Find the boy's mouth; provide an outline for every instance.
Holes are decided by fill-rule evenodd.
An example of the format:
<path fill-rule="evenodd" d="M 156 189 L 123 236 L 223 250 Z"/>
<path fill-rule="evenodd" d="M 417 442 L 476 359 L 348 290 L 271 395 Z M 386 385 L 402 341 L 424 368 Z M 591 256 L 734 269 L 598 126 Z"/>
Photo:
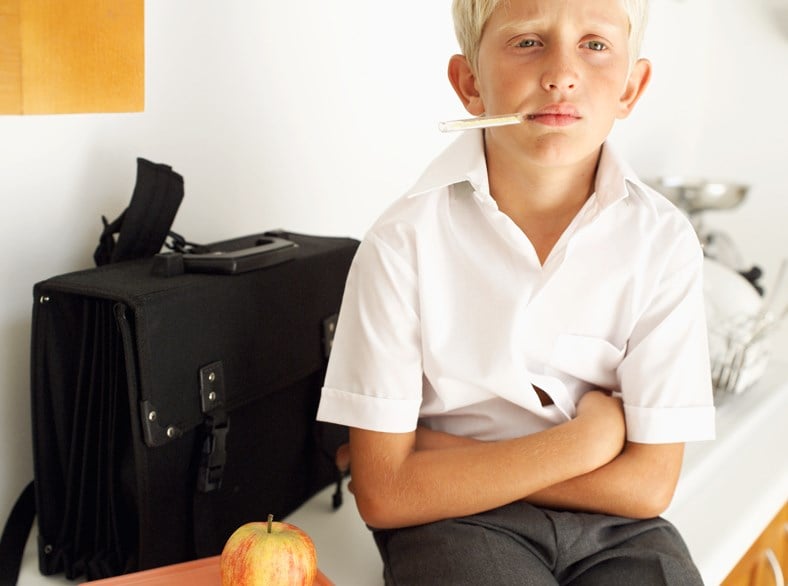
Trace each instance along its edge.
<path fill-rule="evenodd" d="M 531 121 L 550 126 L 566 126 L 574 123 L 582 118 L 574 106 L 567 104 L 557 104 L 548 106 L 537 111 L 526 115 L 525 120 Z"/>

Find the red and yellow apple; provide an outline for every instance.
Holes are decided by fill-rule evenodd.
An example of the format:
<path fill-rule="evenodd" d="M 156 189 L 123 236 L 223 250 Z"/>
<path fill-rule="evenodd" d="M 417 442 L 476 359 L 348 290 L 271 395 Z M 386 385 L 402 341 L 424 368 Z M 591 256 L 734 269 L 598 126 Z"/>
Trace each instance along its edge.
<path fill-rule="evenodd" d="M 314 543 L 306 533 L 294 525 L 283 522 L 273 522 L 273 515 L 269 515 L 267 522 L 249 522 L 236 529 L 226 542 L 220 558 L 222 586 L 312 586 L 317 574 L 317 558 Z"/>

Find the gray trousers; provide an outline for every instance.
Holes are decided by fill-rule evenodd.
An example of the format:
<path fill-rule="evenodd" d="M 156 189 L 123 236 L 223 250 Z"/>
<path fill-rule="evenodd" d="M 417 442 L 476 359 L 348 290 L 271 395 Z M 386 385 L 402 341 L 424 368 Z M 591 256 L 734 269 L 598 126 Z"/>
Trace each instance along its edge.
<path fill-rule="evenodd" d="M 703 585 L 702 580 L 679 533 L 672 524 L 661 518 L 638 520 L 604 515 L 550 510 L 519 502 L 476 515 L 394 530 L 372 530 L 384 563 L 385 583 L 389 586 L 489 586 L 525 585 L 600 586 Z"/>

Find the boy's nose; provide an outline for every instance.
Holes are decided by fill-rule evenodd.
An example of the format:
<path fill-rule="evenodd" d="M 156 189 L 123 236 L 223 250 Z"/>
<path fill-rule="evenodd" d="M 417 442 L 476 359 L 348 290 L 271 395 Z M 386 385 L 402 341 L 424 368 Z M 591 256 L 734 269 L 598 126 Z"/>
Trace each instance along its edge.
<path fill-rule="evenodd" d="M 553 76 L 549 78 L 545 77 L 543 83 L 544 90 L 551 91 L 557 90 L 560 91 L 570 91 L 574 89 L 576 85 L 574 76 L 566 72 L 561 72 L 561 74 Z"/>
<path fill-rule="evenodd" d="M 542 87 L 547 91 L 570 91 L 576 88 L 577 80 L 577 74 L 569 56 L 559 51 L 555 51 L 548 60 L 542 76 Z"/>

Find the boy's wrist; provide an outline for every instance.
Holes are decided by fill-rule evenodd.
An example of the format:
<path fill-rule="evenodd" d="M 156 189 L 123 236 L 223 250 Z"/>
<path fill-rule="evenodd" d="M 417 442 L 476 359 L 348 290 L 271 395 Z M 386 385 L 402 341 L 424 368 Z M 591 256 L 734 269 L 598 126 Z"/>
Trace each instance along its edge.
<path fill-rule="evenodd" d="M 623 415 L 612 411 L 588 411 L 590 412 L 579 413 L 577 417 L 570 422 L 579 428 L 578 435 L 578 443 L 587 454 L 589 461 L 596 464 L 594 468 L 605 465 L 617 457 L 624 448 L 626 437 L 626 432 Z"/>

